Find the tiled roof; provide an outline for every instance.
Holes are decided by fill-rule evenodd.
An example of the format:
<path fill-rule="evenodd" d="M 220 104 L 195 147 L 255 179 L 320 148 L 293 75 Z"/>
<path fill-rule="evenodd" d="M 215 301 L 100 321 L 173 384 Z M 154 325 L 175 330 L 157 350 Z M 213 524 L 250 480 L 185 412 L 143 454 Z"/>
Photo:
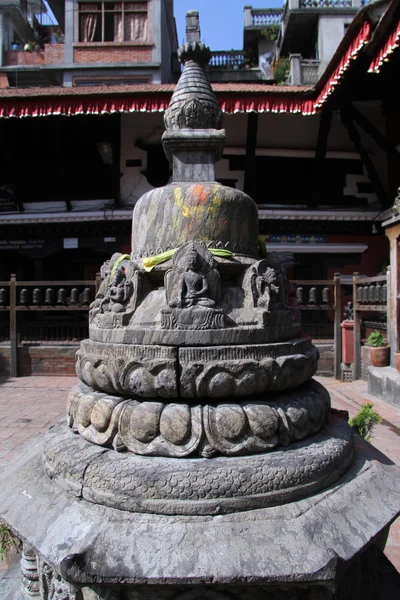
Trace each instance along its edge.
<path fill-rule="evenodd" d="M 118 96 L 148 94 L 152 95 L 165 94 L 171 95 L 175 88 L 175 84 L 135 84 L 131 85 L 116 85 L 68 87 L 54 86 L 50 87 L 14 88 L 6 88 L 0 89 L 0 99 L 5 98 L 28 98 L 51 97 L 68 96 L 73 97 L 96 96 Z M 310 86 L 283 86 L 253 83 L 215 83 L 211 86 L 216 93 L 229 93 L 252 94 L 263 95 L 298 94 L 302 95 L 306 92 L 310 93 L 314 89 Z"/>

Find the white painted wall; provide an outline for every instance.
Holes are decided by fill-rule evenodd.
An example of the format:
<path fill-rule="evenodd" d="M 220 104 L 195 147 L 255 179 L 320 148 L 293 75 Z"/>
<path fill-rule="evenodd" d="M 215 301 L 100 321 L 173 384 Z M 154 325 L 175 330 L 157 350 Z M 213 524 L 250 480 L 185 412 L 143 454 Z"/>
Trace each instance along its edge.
<path fill-rule="evenodd" d="M 320 60 L 320 75 L 322 74 L 333 56 L 345 33 L 345 25 L 353 20 L 350 16 L 330 15 L 319 15 L 318 38 L 317 46 L 318 52 L 318 57 Z"/>
<path fill-rule="evenodd" d="M 120 182 L 121 199 L 124 204 L 133 205 L 140 196 L 153 188 L 147 181 L 146 177 L 140 172 L 147 168 L 147 153 L 134 145 L 140 140 L 144 144 L 156 143 L 161 141 L 161 136 L 164 130 L 163 113 L 134 113 L 134 114 L 121 114 L 121 138 L 120 161 L 121 172 L 122 176 Z M 130 159 L 142 159 L 142 167 L 126 167 L 126 160 Z"/>
<path fill-rule="evenodd" d="M 136 146 L 138 140 L 145 144 L 159 143 L 164 130 L 163 115 L 159 113 L 121 114 L 121 198 L 124 204 L 133 205 L 140 196 L 152 188 L 141 171 L 146 169 L 147 153 Z M 259 115 L 256 153 L 281 156 L 307 156 L 313 158 L 317 142 L 320 119 L 319 115 L 309 116 L 266 113 Z M 224 115 L 223 125 L 226 131 L 226 146 L 229 154 L 245 154 L 247 127 L 247 115 L 238 113 L 234 115 Z M 328 153 L 333 153 L 342 158 L 349 154 L 354 158 L 358 158 L 347 132 L 338 117 L 334 115 L 328 142 Z M 372 159 L 384 186 L 387 187 L 387 154 L 379 148 L 372 138 L 359 129 L 362 142 Z M 384 133 L 384 119 L 379 102 L 358 103 L 357 108 Z M 223 159 L 216 164 L 216 179 L 236 179 L 236 188 L 243 190 L 244 171 L 229 171 L 229 159 Z M 357 182 L 368 181 L 367 174 L 356 176 L 348 176 L 344 190 L 344 195 L 358 195 L 362 197 L 368 196 L 368 201 L 371 205 L 377 200 L 374 194 L 358 194 L 356 189 Z M 142 167 L 125 167 L 128 159 L 142 159 Z M 265 172 L 266 182 L 271 174 Z"/>

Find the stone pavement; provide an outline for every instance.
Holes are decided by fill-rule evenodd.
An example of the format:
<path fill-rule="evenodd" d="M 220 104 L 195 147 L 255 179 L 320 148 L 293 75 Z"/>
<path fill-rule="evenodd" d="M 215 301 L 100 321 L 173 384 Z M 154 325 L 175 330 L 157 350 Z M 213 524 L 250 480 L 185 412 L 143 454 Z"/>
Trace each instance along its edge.
<path fill-rule="evenodd" d="M 0 469 L 24 451 L 24 446 L 29 445 L 35 435 L 45 433 L 51 425 L 65 418 L 67 392 L 79 380 L 74 377 L 37 377 L 0 378 Z M 362 403 L 371 401 L 375 403 L 375 408 L 383 418 L 383 423 L 375 428 L 370 442 L 400 466 L 400 410 L 368 394 L 366 382 L 342 383 L 330 378 L 317 378 L 331 393 L 333 407 L 339 409 L 348 411 L 351 417 L 357 413 Z M 400 518 L 392 526 L 385 554 L 400 573 Z M 8 565 L 0 562 L 0 577 L 7 571 Z M 15 576 L 11 569 L 6 577 Z"/>

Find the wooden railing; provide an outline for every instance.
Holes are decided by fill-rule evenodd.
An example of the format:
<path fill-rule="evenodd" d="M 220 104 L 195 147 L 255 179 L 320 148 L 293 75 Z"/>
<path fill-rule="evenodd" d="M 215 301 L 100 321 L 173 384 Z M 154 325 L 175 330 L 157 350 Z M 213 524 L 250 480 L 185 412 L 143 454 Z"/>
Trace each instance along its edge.
<path fill-rule="evenodd" d="M 0 281 L 0 313 L 9 317 L 9 322 L 0 323 L 0 342 L 9 342 L 11 355 L 11 375 L 15 377 L 18 373 L 17 350 L 19 343 L 76 343 L 88 335 L 87 324 L 76 322 L 69 323 L 65 318 L 65 313 L 76 314 L 78 310 L 87 312 L 101 281 L 99 274 L 95 281 L 88 280 L 60 281 L 18 281 L 13 274 L 9 281 Z M 341 376 L 341 324 L 342 318 L 341 285 L 349 285 L 348 279 L 344 280 L 339 274 L 335 274 L 334 278 L 329 280 L 292 280 L 296 288 L 296 296 L 299 310 L 316 316 L 309 322 L 303 317 L 302 331 L 310 335 L 315 339 L 334 339 L 334 376 L 339 380 Z M 390 279 L 387 275 L 372 277 L 361 277 L 355 272 L 353 279 L 354 335 L 354 356 L 353 379 L 361 378 L 361 315 L 368 312 L 387 313 L 387 299 L 390 293 L 388 287 Z M 43 322 L 25 322 L 17 316 L 30 314 L 63 315 L 63 318 L 51 323 Z"/>
<path fill-rule="evenodd" d="M 16 377 L 18 373 L 17 354 L 18 342 L 23 341 L 40 341 L 29 339 L 35 327 L 31 325 L 21 331 L 18 314 L 38 314 L 51 313 L 55 314 L 67 311 L 73 313 L 77 311 L 88 311 L 90 303 L 94 298 L 100 282 L 99 275 L 95 281 L 87 280 L 61 281 L 17 281 L 16 276 L 12 274 L 9 281 L 0 281 L 0 313 L 8 313 L 9 319 L 10 365 L 11 376 Z M 66 331 L 73 335 L 75 342 L 82 339 L 82 331 L 77 331 L 67 325 L 57 324 L 58 329 L 64 327 L 64 343 Z M 35 330 L 40 331 L 41 327 L 37 325 Z"/>
<path fill-rule="evenodd" d="M 296 296 L 299 308 L 303 311 L 313 311 L 317 318 L 317 311 L 325 312 L 332 311 L 333 313 L 331 336 L 334 341 L 334 375 L 336 379 L 340 379 L 341 355 L 341 327 L 340 327 L 342 311 L 341 310 L 341 281 L 340 274 L 336 273 L 333 280 L 291 280 L 296 287 Z M 308 331 L 306 323 L 302 324 L 302 332 L 312 335 L 313 331 Z M 327 320 L 325 315 L 325 321 Z"/>

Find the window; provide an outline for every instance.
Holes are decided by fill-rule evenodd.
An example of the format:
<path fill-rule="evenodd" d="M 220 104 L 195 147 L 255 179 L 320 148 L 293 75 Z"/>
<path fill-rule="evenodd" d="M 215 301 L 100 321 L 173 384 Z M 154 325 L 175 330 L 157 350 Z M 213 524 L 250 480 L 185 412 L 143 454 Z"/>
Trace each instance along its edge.
<path fill-rule="evenodd" d="M 104 1 L 102 2 L 83 2 L 79 3 L 79 42 L 145 42 L 147 39 L 147 2 L 112 2 Z"/>

